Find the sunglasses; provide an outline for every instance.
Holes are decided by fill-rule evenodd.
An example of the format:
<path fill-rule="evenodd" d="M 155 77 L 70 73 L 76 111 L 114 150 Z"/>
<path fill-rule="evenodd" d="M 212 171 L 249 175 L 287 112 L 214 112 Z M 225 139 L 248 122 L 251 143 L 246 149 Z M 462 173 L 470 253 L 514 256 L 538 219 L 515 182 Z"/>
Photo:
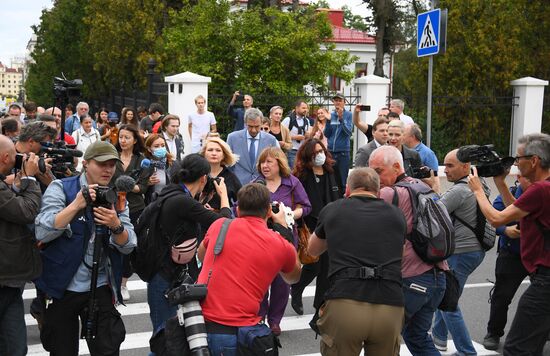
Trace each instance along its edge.
<path fill-rule="evenodd" d="M 264 131 L 269 131 L 269 127 L 262 127 L 261 130 Z"/>

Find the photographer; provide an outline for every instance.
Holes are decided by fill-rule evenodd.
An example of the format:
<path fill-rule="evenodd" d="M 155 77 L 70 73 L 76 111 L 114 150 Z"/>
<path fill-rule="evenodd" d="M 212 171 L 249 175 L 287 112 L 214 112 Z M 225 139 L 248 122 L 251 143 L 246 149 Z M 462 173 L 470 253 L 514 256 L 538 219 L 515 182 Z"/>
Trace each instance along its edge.
<path fill-rule="evenodd" d="M 31 280 L 39 275 L 41 270 L 41 263 L 33 235 L 27 225 L 32 223 L 39 212 L 41 192 L 33 176 L 38 172 L 38 157 L 32 152 L 24 162 L 21 171 L 16 179 L 20 184 L 19 188 L 15 189 L 4 181 L 0 181 L 0 326 L 0 355 L 22 356 L 27 354 L 27 343 L 22 292 L 26 282 Z M 16 161 L 16 152 L 13 144 L 10 139 L 4 136 L 0 136 L 0 175 L 8 174 L 13 168 Z"/>
<path fill-rule="evenodd" d="M 215 189 L 220 198 L 220 214 L 205 208 L 201 203 L 194 199 L 204 188 L 207 182 L 210 171 L 210 166 L 206 159 L 198 154 L 187 155 L 181 162 L 174 162 L 171 169 L 170 183 L 160 192 L 158 199 L 168 196 L 160 208 L 160 226 L 166 238 L 159 244 L 159 248 L 166 252 L 165 257 L 157 271 L 147 285 L 147 296 L 152 324 L 154 332 L 169 318 L 176 315 L 176 307 L 169 305 L 165 295 L 166 290 L 180 282 L 179 278 L 183 271 L 187 271 L 193 279 L 197 278 L 199 270 L 193 253 L 191 259 L 183 260 L 183 253 L 180 248 L 196 239 L 196 246 L 200 241 L 200 225 L 209 227 L 212 223 L 221 217 L 231 217 L 226 187 L 222 179 L 219 183 L 214 182 Z"/>
<path fill-rule="evenodd" d="M 531 274 L 531 283 L 520 299 L 514 319 L 505 343 L 503 352 L 504 356 L 533 355 L 541 355 L 550 329 L 550 168 L 550 138 L 548 134 L 537 133 L 521 137 L 518 142 L 515 164 L 518 168 L 521 175 L 532 183 L 526 191 L 516 200 L 506 186 L 505 179 L 508 172 L 494 178 L 495 183 L 501 195 L 506 208 L 502 211 L 495 210 L 486 198 L 476 168 L 469 176 L 468 183 L 484 215 L 493 226 L 500 226 L 516 220 L 520 220 L 520 246 L 521 260 L 527 272 Z"/>
<path fill-rule="evenodd" d="M 15 144 L 15 148 L 18 153 L 33 153 L 37 155 L 40 153 L 42 146 L 42 142 L 50 142 L 56 137 L 56 131 L 44 123 L 42 122 L 34 122 L 22 127 L 19 139 Z M 36 177 L 41 185 L 42 191 L 55 179 L 51 171 L 51 167 L 48 160 L 46 167 L 46 172 L 37 172 Z M 13 174 L 7 177 L 7 182 L 12 182 L 14 176 Z"/>
<path fill-rule="evenodd" d="M 244 186 L 238 193 L 238 218 L 233 221 L 228 229 L 222 253 L 214 260 L 214 246 L 224 219 L 217 220 L 209 230 L 198 251 L 198 258 L 204 262 L 198 283 L 208 283 L 208 294 L 201 304 L 206 322 L 209 349 L 212 355 L 229 355 L 226 350 L 237 349 L 237 331 L 238 327 L 258 325 L 261 318 L 258 314 L 259 305 L 273 280 L 279 274 L 288 283 L 296 283 L 299 279 L 301 269 L 294 246 L 277 233 L 268 229 L 266 222 L 270 217 L 275 224 L 283 227 L 287 227 L 282 207 L 276 215 L 271 210 L 270 191 L 262 184 L 252 183 Z"/>
<path fill-rule="evenodd" d="M 112 145 L 98 141 L 89 146 L 84 157 L 83 166 L 84 170 L 81 175 L 52 182 L 44 194 L 41 211 L 36 219 L 36 238 L 46 245 L 42 252 L 44 272 L 35 282 L 38 288 L 47 295 L 47 307 L 41 332 L 41 340 L 45 349 L 56 355 L 78 355 L 79 337 L 79 317 L 84 325 L 95 319 L 96 338 L 87 340 L 91 355 L 118 355 L 120 346 L 125 336 L 125 329 L 121 318 L 113 303 L 118 304 L 122 299 L 120 292 L 122 255 L 130 253 L 136 245 L 136 236 L 130 221 L 127 205 L 121 213 L 105 206 L 107 193 L 101 188 L 102 195 L 98 193 L 100 187 L 105 187 L 109 185 L 119 158 L 118 153 Z M 95 260 L 93 256 L 95 238 L 104 237 L 93 232 L 98 230 L 98 225 L 109 229 L 109 239 L 100 241 L 104 246 L 104 255 Z M 94 262 L 99 264 L 97 284 L 91 289 L 92 274 Z M 94 294 L 97 299 L 97 310 L 89 311 L 90 299 Z"/>

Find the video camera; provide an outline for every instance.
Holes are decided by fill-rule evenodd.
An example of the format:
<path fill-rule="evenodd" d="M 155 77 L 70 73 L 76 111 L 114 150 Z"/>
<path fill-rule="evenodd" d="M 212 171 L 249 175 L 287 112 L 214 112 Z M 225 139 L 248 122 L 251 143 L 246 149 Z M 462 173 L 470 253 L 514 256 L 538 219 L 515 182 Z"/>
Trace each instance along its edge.
<path fill-rule="evenodd" d="M 429 167 L 425 166 L 411 166 L 412 172 L 412 177 L 418 179 L 430 178 L 431 174 L 431 170 Z"/>
<path fill-rule="evenodd" d="M 457 155 L 458 160 L 465 163 L 470 162 L 476 166 L 479 177 L 492 177 L 501 175 L 513 165 L 515 158 L 507 156 L 509 157 L 500 158 L 493 145 L 467 145 L 459 148 Z"/>
<path fill-rule="evenodd" d="M 63 74 L 63 77 L 54 77 L 53 81 L 54 83 L 53 88 L 54 94 L 57 99 L 64 99 L 65 102 L 69 102 L 69 98 L 79 98 L 81 95 L 81 88 L 83 84 L 82 79 L 76 79 L 70 80 L 66 79 Z"/>
<path fill-rule="evenodd" d="M 53 158 L 51 163 L 52 167 L 51 171 L 56 178 L 63 178 L 68 176 L 68 170 L 72 174 L 76 172 L 76 169 L 74 165 L 74 158 L 83 156 L 83 152 L 72 148 L 68 148 L 64 141 L 58 141 L 52 144 L 50 143 L 43 143 L 40 152 L 41 158 Z M 40 161 L 39 166 L 40 168 Z"/>

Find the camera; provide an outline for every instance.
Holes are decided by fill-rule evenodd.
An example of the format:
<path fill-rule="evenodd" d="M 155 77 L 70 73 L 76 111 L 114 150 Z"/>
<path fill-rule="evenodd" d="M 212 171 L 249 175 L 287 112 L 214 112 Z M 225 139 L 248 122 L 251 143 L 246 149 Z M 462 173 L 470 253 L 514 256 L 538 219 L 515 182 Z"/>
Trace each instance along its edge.
<path fill-rule="evenodd" d="M 180 326 L 184 326 L 187 339 L 192 356 L 210 356 L 207 338 L 206 327 L 202 313 L 202 309 L 199 301 L 204 299 L 207 294 L 207 284 L 193 284 L 193 279 L 186 273 L 181 285 L 170 290 L 166 295 L 169 305 L 178 306 L 177 316 Z"/>
<path fill-rule="evenodd" d="M 117 200 L 117 196 L 116 192 L 112 188 L 104 186 L 98 186 L 93 189 L 96 191 L 96 200 L 91 204 L 95 207 L 104 207 L 109 209 L 115 204 Z"/>
<path fill-rule="evenodd" d="M 418 179 L 430 178 L 431 174 L 431 170 L 429 167 L 425 166 L 411 166 L 412 172 L 412 177 Z"/>
<path fill-rule="evenodd" d="M 66 177 L 69 171 L 73 174 L 76 170 L 74 163 L 74 157 L 83 157 L 83 153 L 84 152 L 67 147 L 63 141 L 58 141 L 53 144 L 49 143 L 42 143 L 42 147 L 40 153 L 42 162 L 44 158 L 52 158 L 51 165 L 52 166 L 51 170 L 54 176 L 59 179 Z"/>
<path fill-rule="evenodd" d="M 371 110 L 371 106 L 369 105 L 360 105 L 360 111 L 369 111 Z"/>
<path fill-rule="evenodd" d="M 21 170 L 23 166 L 24 159 L 24 155 L 17 152 L 14 167 L 14 169 L 19 170 Z M 40 156 L 38 163 L 39 170 L 41 173 L 45 173 L 47 169 L 46 166 L 44 159 Z"/>
<path fill-rule="evenodd" d="M 479 177 L 492 177 L 501 175 L 513 165 L 515 159 L 512 157 L 507 157 L 501 158 L 494 149 L 494 145 L 467 145 L 459 148 L 457 155 L 457 159 L 462 162 L 470 162 L 476 165 Z"/>
<path fill-rule="evenodd" d="M 209 194 L 216 191 L 215 188 L 214 181 L 218 184 L 220 184 L 221 180 L 219 177 L 215 177 L 207 176 L 207 181 L 203 191 L 204 194 Z"/>
<path fill-rule="evenodd" d="M 271 205 L 272 212 L 275 214 L 279 213 L 279 203 L 277 202 L 272 202 Z"/>
<path fill-rule="evenodd" d="M 66 102 L 71 98 L 79 98 L 81 95 L 81 88 L 83 84 L 82 79 L 76 79 L 70 80 L 66 79 L 63 74 L 63 77 L 54 77 L 53 82 L 54 82 L 53 89 L 55 97 L 59 99 L 65 99 Z"/>

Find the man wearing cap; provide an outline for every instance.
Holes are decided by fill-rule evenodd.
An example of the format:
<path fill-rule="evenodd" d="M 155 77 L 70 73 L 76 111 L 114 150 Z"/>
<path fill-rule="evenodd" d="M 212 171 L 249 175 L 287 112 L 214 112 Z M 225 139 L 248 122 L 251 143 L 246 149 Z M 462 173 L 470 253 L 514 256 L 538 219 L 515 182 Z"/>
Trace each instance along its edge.
<path fill-rule="evenodd" d="M 342 182 L 346 182 L 349 170 L 350 152 L 350 138 L 352 133 L 353 125 L 352 113 L 344 109 L 345 99 L 343 95 L 337 92 L 332 98 L 334 110 L 331 114 L 331 120 L 325 127 L 324 135 L 327 139 L 328 145 L 328 149 L 336 161 L 336 165 L 341 176 Z"/>
<path fill-rule="evenodd" d="M 40 336 L 45 349 L 55 355 L 78 355 L 79 337 L 79 316 L 84 326 L 88 320 L 87 311 L 90 296 L 94 241 L 97 223 L 108 228 L 108 236 L 103 242 L 103 253 L 99 260 L 99 270 L 95 296 L 97 308 L 95 316 L 95 338 L 87 340 L 91 355 L 118 355 L 120 346 L 125 336 L 125 329 L 121 318 L 114 306 L 122 300 L 120 292 L 122 265 L 122 255 L 130 253 L 136 245 L 136 236 L 129 218 L 128 205 L 121 211 L 115 211 L 114 207 L 93 207 L 97 187 L 110 185 L 119 156 L 114 146 L 106 142 L 98 141 L 89 146 L 84 156 L 83 173 L 79 176 L 56 180 L 50 184 L 43 197 L 41 210 L 35 221 L 36 238 L 45 245 L 41 252 L 43 264 L 43 273 L 35 282 L 36 286 L 46 294 L 46 310 Z"/>

